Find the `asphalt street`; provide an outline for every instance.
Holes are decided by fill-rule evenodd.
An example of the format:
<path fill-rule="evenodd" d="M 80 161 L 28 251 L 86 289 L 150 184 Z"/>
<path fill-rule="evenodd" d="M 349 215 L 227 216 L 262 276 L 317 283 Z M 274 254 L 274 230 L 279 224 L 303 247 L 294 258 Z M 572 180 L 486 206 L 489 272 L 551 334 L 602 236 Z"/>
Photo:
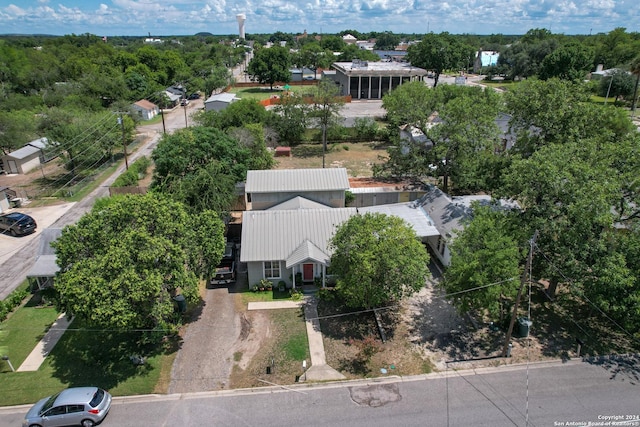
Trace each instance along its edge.
<path fill-rule="evenodd" d="M 571 361 L 515 366 L 508 366 L 471 371 L 450 371 L 423 376 L 307 385 L 300 384 L 288 387 L 268 387 L 258 389 L 115 398 L 109 415 L 102 427 L 175 426 L 300 426 L 347 426 L 351 427 L 400 426 L 496 426 L 640 425 L 639 386 L 639 368 L 622 364 L 592 364 L 579 361 Z M 18 426 L 29 406 L 0 408 L 0 427 Z M 625 421 L 627 424 L 613 424 L 612 421 Z"/>

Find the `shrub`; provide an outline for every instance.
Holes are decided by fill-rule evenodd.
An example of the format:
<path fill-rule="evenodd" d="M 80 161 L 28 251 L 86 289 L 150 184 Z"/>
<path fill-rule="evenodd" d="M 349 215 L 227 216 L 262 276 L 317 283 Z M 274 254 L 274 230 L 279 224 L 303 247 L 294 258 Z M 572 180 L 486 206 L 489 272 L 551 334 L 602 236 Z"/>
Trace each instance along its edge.
<path fill-rule="evenodd" d="M 327 288 L 323 288 L 318 291 L 318 298 L 323 301 L 329 302 L 333 301 L 336 297 L 336 295 L 335 290 Z"/>
<path fill-rule="evenodd" d="M 382 349 L 382 344 L 374 335 L 368 335 L 361 339 L 356 339 L 352 338 L 349 340 L 349 344 L 356 347 L 359 350 L 356 358 L 363 363 L 367 363 L 371 360 L 372 356 L 378 352 Z"/>
<path fill-rule="evenodd" d="M 0 321 L 4 320 L 13 309 L 21 304 L 24 299 L 29 295 L 28 288 L 22 287 L 13 291 L 4 301 L 0 301 Z"/>
<path fill-rule="evenodd" d="M 149 167 L 151 163 L 150 158 L 143 156 L 130 165 L 128 170 L 122 174 L 116 179 L 112 185 L 114 187 L 122 187 L 133 186 L 137 185 L 139 179 L 145 176 Z"/>
<path fill-rule="evenodd" d="M 290 292 L 291 299 L 295 301 L 298 301 L 302 299 L 302 292 L 297 289 L 291 289 Z"/>

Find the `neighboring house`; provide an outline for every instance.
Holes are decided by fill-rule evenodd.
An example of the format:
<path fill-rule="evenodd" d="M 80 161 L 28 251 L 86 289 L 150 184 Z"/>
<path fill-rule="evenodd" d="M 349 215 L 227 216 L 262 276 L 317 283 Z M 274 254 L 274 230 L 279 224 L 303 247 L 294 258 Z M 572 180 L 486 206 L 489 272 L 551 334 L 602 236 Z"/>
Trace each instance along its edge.
<path fill-rule="evenodd" d="M 345 43 L 348 44 L 356 44 L 357 42 L 357 38 L 354 36 L 350 34 L 345 34 L 342 38 Z"/>
<path fill-rule="evenodd" d="M 58 228 L 47 228 L 42 231 L 40 239 L 40 247 L 34 264 L 28 272 L 27 277 L 32 292 L 52 287 L 55 275 L 60 269 L 57 263 L 57 257 L 54 250 L 50 245 L 62 234 L 62 229 Z"/>
<path fill-rule="evenodd" d="M 177 106 L 182 98 L 182 96 L 169 91 L 165 91 L 165 95 L 169 101 L 169 105 L 168 103 L 167 108 L 173 108 Z"/>
<path fill-rule="evenodd" d="M 350 95 L 354 99 L 382 99 L 383 96 L 395 88 L 405 83 L 413 81 L 422 81 L 427 74 L 426 70 L 420 68 L 414 67 L 407 63 L 393 62 L 372 62 L 357 60 L 350 62 L 337 62 L 331 65 L 336 71 L 335 81 L 340 85 L 340 94 L 344 96 Z"/>
<path fill-rule="evenodd" d="M 295 197 L 300 196 L 332 208 L 345 207 L 345 192 L 350 187 L 346 168 L 325 168 L 323 169 L 297 169 L 275 170 L 256 170 L 248 171 L 245 189 L 245 194 L 247 210 L 265 210 Z"/>
<path fill-rule="evenodd" d="M 444 265 L 450 265 L 450 256 L 449 246 L 457 231 L 463 227 L 465 219 L 470 218 L 472 202 L 490 203 L 490 196 L 477 196 L 451 197 L 434 186 L 429 186 L 419 191 L 401 191 L 394 197 L 380 197 L 379 203 L 391 200 L 408 200 L 403 202 L 346 208 L 341 203 L 334 203 L 332 208 L 327 202 L 327 198 L 337 201 L 331 194 L 335 191 L 345 193 L 343 179 L 348 181 L 345 169 L 302 169 L 288 170 L 248 171 L 246 188 L 248 204 L 253 202 L 254 208 L 243 212 L 240 261 L 247 265 L 249 287 L 265 278 L 276 284 L 282 280 L 291 288 L 320 279 L 325 286 L 332 250 L 328 245 L 337 227 L 353 216 L 370 212 L 376 212 L 400 217 L 413 228 L 421 242 L 429 247 L 439 262 Z M 518 205 L 502 202 L 504 208 L 512 208 Z"/>
<path fill-rule="evenodd" d="M 175 95 L 181 96 L 179 97 L 183 99 L 186 95 L 186 90 L 183 86 L 179 85 L 174 85 L 167 88 L 166 91 Z"/>
<path fill-rule="evenodd" d="M 26 144 L 25 146 L 6 155 L 4 155 L 2 159 L 6 173 L 13 174 L 24 174 L 37 167 L 41 164 L 49 161 L 55 157 L 50 155 L 46 149 L 51 145 L 47 138 L 40 138 Z"/>
<path fill-rule="evenodd" d="M 371 51 L 375 49 L 374 48 L 376 43 L 375 41 L 357 41 L 356 44 L 359 49 L 363 50 L 367 50 Z"/>
<path fill-rule="evenodd" d="M 433 147 L 433 142 L 418 128 L 410 124 L 406 124 L 399 127 L 400 147 L 400 152 L 404 155 L 408 154 L 413 146 L 428 150 Z"/>
<path fill-rule="evenodd" d="M 474 73 L 480 72 L 482 68 L 491 66 L 495 66 L 497 65 L 500 53 L 496 51 L 483 51 L 481 50 L 477 52 L 476 57 L 474 61 L 474 68 L 473 66 Z"/>
<path fill-rule="evenodd" d="M 426 242 L 441 264 L 446 266 L 450 265 L 451 257 L 449 246 L 459 231 L 464 227 L 464 221 L 470 219 L 472 214 L 471 203 L 476 201 L 486 205 L 492 201 L 491 197 L 487 195 L 475 195 L 451 197 L 433 185 L 428 185 L 426 194 L 413 203 L 416 209 L 422 209 L 438 231 L 437 235 L 429 236 Z M 500 206 L 506 209 L 519 209 L 518 203 L 500 200 Z"/>
<path fill-rule="evenodd" d="M 147 100 L 142 100 L 138 101 L 132 105 L 133 110 L 144 120 L 149 120 L 153 118 L 159 114 L 160 110 L 158 106 Z"/>
<path fill-rule="evenodd" d="M 210 97 L 204 101 L 205 111 L 220 111 L 224 109 L 234 102 L 240 99 L 234 93 L 222 92 L 224 93 L 215 94 Z"/>

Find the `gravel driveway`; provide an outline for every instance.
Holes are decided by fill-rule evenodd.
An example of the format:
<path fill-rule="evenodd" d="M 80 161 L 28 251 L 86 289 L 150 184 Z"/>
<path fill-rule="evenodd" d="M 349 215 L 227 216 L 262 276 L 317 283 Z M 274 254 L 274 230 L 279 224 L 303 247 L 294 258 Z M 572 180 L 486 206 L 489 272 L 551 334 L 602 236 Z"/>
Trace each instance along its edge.
<path fill-rule="evenodd" d="M 182 345 L 174 362 L 171 374 L 171 380 L 168 393 L 180 393 L 213 390 L 228 388 L 228 382 L 233 364 L 234 343 L 240 338 L 241 326 L 241 318 L 235 309 L 235 294 L 229 292 L 227 288 L 206 289 L 205 300 L 198 319 L 189 324 L 183 337 Z"/>

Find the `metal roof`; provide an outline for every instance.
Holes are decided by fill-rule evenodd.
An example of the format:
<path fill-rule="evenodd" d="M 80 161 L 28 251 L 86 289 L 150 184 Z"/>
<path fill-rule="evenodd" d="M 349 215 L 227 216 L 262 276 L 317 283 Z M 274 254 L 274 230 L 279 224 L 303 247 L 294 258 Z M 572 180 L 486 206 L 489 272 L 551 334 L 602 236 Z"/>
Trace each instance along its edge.
<path fill-rule="evenodd" d="M 409 63 L 393 62 L 369 61 L 362 61 L 358 62 L 336 62 L 332 64 L 332 67 L 346 75 L 362 75 L 364 76 L 379 75 L 408 76 L 423 76 L 428 74 L 427 70 L 413 66 Z"/>
<path fill-rule="evenodd" d="M 26 145 L 21 148 L 12 152 L 11 152 L 6 156 L 12 157 L 12 158 L 21 160 L 30 156 L 37 153 L 41 153 L 42 149 L 35 147 L 31 145 Z"/>
<path fill-rule="evenodd" d="M 230 103 L 236 99 L 237 99 L 236 94 L 227 92 L 223 92 L 221 93 L 215 94 L 210 97 L 206 100 L 204 102 L 205 104 L 210 102 L 214 102 L 217 101 Z"/>
<path fill-rule="evenodd" d="M 293 266 L 306 261 L 312 261 L 327 265 L 330 259 L 330 255 L 328 255 L 326 251 L 320 248 L 308 240 L 305 240 L 290 256 L 286 261 L 286 268 L 290 268 Z"/>
<path fill-rule="evenodd" d="M 282 210 L 305 209 L 325 209 L 331 207 L 321 203 L 310 200 L 300 196 L 297 196 L 293 198 L 271 207 L 267 210 Z"/>
<path fill-rule="evenodd" d="M 307 240 L 329 257 L 332 252 L 327 246 L 334 233 L 337 226 L 348 220 L 351 216 L 356 214 L 356 208 L 328 208 L 322 209 L 249 211 L 243 212 L 243 225 L 241 245 L 241 262 L 288 260 L 298 248 Z M 311 250 L 307 253 L 320 257 L 318 253 Z"/>
<path fill-rule="evenodd" d="M 404 203 L 388 204 L 371 206 L 358 208 L 359 212 L 365 213 L 370 212 L 380 213 L 391 216 L 396 216 L 401 218 L 413 228 L 417 236 L 421 238 L 441 235 L 433 221 L 425 211 L 419 206 L 412 202 L 406 202 Z"/>
<path fill-rule="evenodd" d="M 345 190 L 350 188 L 347 172 L 345 168 L 324 168 L 320 169 L 298 169 L 276 170 L 254 170 L 248 171 L 245 189 L 246 193 L 298 192 L 303 191 L 322 191 Z"/>
<path fill-rule="evenodd" d="M 60 268 L 57 263 L 57 259 L 56 255 L 41 255 L 37 257 L 35 262 L 29 271 L 26 277 L 55 277 L 56 273 L 60 270 Z"/>

